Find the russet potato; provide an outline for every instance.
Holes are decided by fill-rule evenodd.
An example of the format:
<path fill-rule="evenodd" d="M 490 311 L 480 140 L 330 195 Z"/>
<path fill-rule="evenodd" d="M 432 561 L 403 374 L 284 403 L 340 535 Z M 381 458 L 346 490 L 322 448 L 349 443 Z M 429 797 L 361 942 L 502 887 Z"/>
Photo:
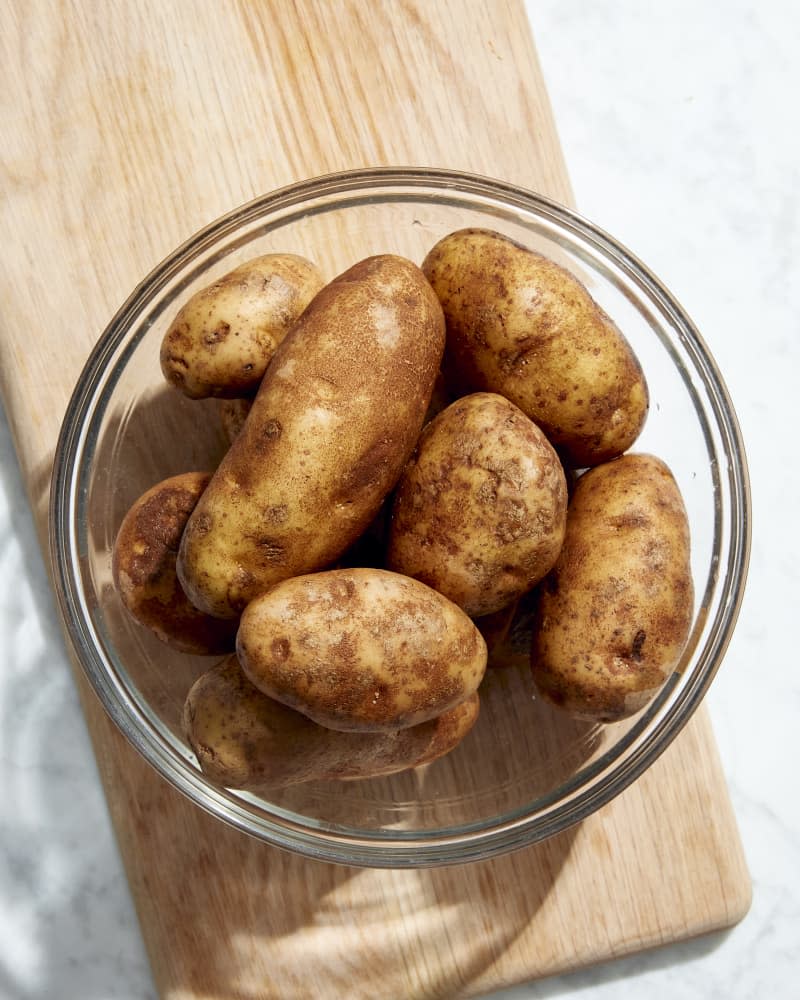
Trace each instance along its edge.
<path fill-rule="evenodd" d="M 339 569 L 296 577 L 277 584 L 245 607 L 237 636 L 237 654 L 246 676 L 261 692 L 329 728 L 345 731 L 386 731 L 418 725 L 456 706 L 476 691 L 485 673 L 487 654 L 486 645 L 478 629 L 464 612 L 436 591 L 409 577 L 377 569 Z"/>
<path fill-rule="evenodd" d="M 687 514 L 676 482 L 664 461 L 647 454 L 629 454 L 588 471 L 579 478 L 568 511 L 566 537 L 558 561 L 540 587 L 537 621 L 533 634 L 531 661 L 534 680 L 543 697 L 574 715 L 602 722 L 612 722 L 638 712 L 653 696 L 679 664 L 694 616 Z"/>
<path fill-rule="evenodd" d="M 239 434 L 252 407 L 252 397 L 241 397 L 243 398 L 219 399 L 218 404 L 218 413 L 221 427 L 225 439 L 229 447 Z"/>
<path fill-rule="evenodd" d="M 439 302 L 418 267 L 404 258 L 386 254 L 359 262 L 321 290 L 279 348 L 267 370 L 247 419 L 184 530 L 177 567 L 183 587 L 198 608 L 221 617 L 235 617 L 249 601 L 277 582 L 330 565 L 364 532 L 397 480 L 414 447 L 428 407 L 444 348 L 444 322 Z"/>
<path fill-rule="evenodd" d="M 479 390 L 499 393 L 513 402 L 543 430 L 568 464 L 581 468 L 607 461 L 629 449 L 639 434 L 648 410 L 648 389 L 640 364 L 621 332 L 571 273 L 543 256 L 496 232 L 467 228 L 447 235 L 430 250 L 422 266 L 443 307 L 447 326 L 445 373 L 451 390 L 460 395 Z"/>
<path fill-rule="evenodd" d="M 127 513 L 116 535 L 112 556 L 112 575 L 117 592 L 130 615 L 154 633 L 160 640 L 179 651 L 196 654 L 219 654 L 232 651 L 235 646 L 236 622 L 223 620 L 205 614 L 192 605 L 179 583 L 176 572 L 176 554 L 185 524 L 210 479 L 210 474 L 197 472 L 178 475 L 158 483 L 139 497 Z"/>
<path fill-rule="evenodd" d="M 393 506 L 386 567 L 423 581 L 449 598 L 473 617 L 488 615 L 517 600 L 548 572 L 558 555 L 564 536 L 567 501 L 566 479 L 559 458 L 541 430 L 507 399 L 494 393 L 475 393 L 455 401 L 427 425 L 398 485 Z"/>
<path fill-rule="evenodd" d="M 245 262 L 209 286 L 199 291 L 180 309 L 163 338 L 160 359 L 164 378 L 189 397 L 195 399 L 209 397 L 238 398 L 255 392 L 275 351 L 291 327 L 323 284 L 323 279 L 313 263 L 297 254 L 266 254 Z"/>
<path fill-rule="evenodd" d="M 426 764 L 453 750 L 474 725 L 479 713 L 479 698 L 477 692 L 435 718 L 412 727 L 386 732 L 338 732 L 324 727 L 263 694 L 245 677 L 235 656 L 229 657 L 202 675 L 190 689 L 183 711 L 184 730 L 205 775 L 222 786 L 258 792 L 314 780 L 343 780 L 378 777 Z"/>

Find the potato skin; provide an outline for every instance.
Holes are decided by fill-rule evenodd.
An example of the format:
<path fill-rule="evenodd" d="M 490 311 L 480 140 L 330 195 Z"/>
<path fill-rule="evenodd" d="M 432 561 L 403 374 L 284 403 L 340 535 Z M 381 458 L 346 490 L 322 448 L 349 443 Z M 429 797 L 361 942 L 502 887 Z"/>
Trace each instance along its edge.
<path fill-rule="evenodd" d="M 551 260 L 497 233 L 480 229 L 463 229 L 448 235 L 431 249 L 422 267 L 442 303 L 447 323 L 446 375 L 459 395 L 480 389 L 500 393 L 513 402 L 543 430 L 568 464 L 581 468 L 605 462 L 627 450 L 638 436 L 648 412 L 648 392 L 641 366 L 623 335 L 574 276 Z"/>
<path fill-rule="evenodd" d="M 161 641 L 182 652 L 215 655 L 232 651 L 235 646 L 236 622 L 221 620 L 202 613 L 191 604 L 179 584 L 176 573 L 176 553 L 185 524 L 210 479 L 210 473 L 191 472 L 169 478 L 155 485 L 136 501 L 125 516 L 116 537 L 112 555 L 112 572 L 114 583 L 124 605 L 133 618 L 151 630 Z"/>
<path fill-rule="evenodd" d="M 480 710 L 477 692 L 437 717 L 420 725 L 387 733 L 343 733 L 328 729 L 263 694 L 247 680 L 235 656 L 231 656 L 202 675 L 191 688 L 184 705 L 183 728 L 205 775 L 222 786 L 256 791 L 284 787 L 312 780 L 343 780 L 387 775 L 432 762 L 454 749 L 476 722 Z"/>
<path fill-rule="evenodd" d="M 425 585 L 402 575 L 376 569 L 340 569 L 293 578 L 280 584 L 250 603 L 243 613 L 237 637 L 237 653 L 244 673 L 260 691 L 326 727 L 346 732 L 381 732 L 418 725 L 454 707 L 477 690 L 486 668 L 487 646 L 474 624 L 458 607 Z"/>
<path fill-rule="evenodd" d="M 247 397 L 232 399 L 220 399 L 218 405 L 220 423 L 227 445 L 231 445 L 241 430 L 252 406 L 253 398 Z"/>
<path fill-rule="evenodd" d="M 457 400 L 438 415 L 422 432 L 415 454 L 404 471 L 395 494 L 386 568 L 416 578 L 439 591 L 473 617 L 493 614 L 532 588 L 552 567 L 562 546 L 566 520 L 567 494 L 566 478 L 557 454 L 541 430 L 507 399 L 494 393 L 475 393 Z"/>
<path fill-rule="evenodd" d="M 579 478 L 569 509 L 565 542 L 556 565 L 541 586 L 532 644 L 531 661 L 534 680 L 542 696 L 574 715 L 601 722 L 613 722 L 640 711 L 677 667 L 694 617 L 688 520 L 679 488 L 665 463 L 652 455 L 630 454 L 590 470 Z"/>
<path fill-rule="evenodd" d="M 279 348 L 266 373 L 245 424 L 212 479 L 185 530 L 177 563 L 182 586 L 199 608 L 221 617 L 235 617 L 251 599 L 281 580 L 330 565 L 363 533 L 396 481 L 412 451 L 423 422 L 444 347 L 444 322 L 440 305 L 419 268 L 403 258 L 387 255 L 361 261 L 323 288 Z"/>
<path fill-rule="evenodd" d="M 163 338 L 161 349 L 161 366 L 165 379 L 192 399 L 211 397 L 236 398 L 255 393 L 266 368 L 281 341 L 324 282 L 317 268 L 311 261 L 293 254 L 268 254 L 246 262 L 194 295 L 179 311 Z"/>

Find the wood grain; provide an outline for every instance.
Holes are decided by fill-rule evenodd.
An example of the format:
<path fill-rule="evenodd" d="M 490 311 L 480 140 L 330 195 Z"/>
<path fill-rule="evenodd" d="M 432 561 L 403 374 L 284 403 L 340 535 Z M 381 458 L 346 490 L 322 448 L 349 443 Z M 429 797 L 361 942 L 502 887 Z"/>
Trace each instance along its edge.
<path fill-rule="evenodd" d="M 248 199 L 285 183 L 333 170 L 384 163 L 449 166 L 502 177 L 568 202 L 572 196 L 521 2 L 291 2 L 63 3 L 11 0 L 0 39 L 0 110 L 3 134 L 0 386 L 43 544 L 53 447 L 70 391 L 95 340 L 130 290 L 164 255 L 202 225 Z M 466 996 L 722 927 L 739 920 L 749 905 L 749 880 L 707 717 L 702 710 L 647 775 L 589 821 L 559 837 L 496 861 L 435 871 L 368 871 L 310 862 L 251 841 L 196 809 L 153 773 L 112 727 L 77 669 L 76 678 L 159 991 L 173 1000 L 208 998 L 399 997 Z"/>

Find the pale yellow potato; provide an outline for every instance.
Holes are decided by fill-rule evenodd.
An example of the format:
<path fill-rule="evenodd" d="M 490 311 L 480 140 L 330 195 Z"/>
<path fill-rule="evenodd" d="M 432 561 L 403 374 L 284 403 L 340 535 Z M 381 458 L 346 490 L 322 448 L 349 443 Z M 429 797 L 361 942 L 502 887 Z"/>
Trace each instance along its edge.
<path fill-rule="evenodd" d="M 442 593 L 473 617 L 492 614 L 522 596 L 550 570 L 560 551 L 564 535 L 567 504 L 567 482 L 557 454 L 542 431 L 511 402 L 496 393 L 475 393 L 457 400 L 439 414 L 423 431 L 414 455 L 406 467 L 395 492 L 386 565 L 390 569 L 418 579 Z"/>
<path fill-rule="evenodd" d="M 249 260 L 194 295 L 179 311 L 163 338 L 160 355 L 162 371 L 168 381 L 190 398 L 222 397 L 231 398 L 242 397 L 255 392 L 272 357 L 288 331 L 324 283 L 321 275 L 313 263 L 299 255 L 275 253 Z"/>
<path fill-rule="evenodd" d="M 270 363 L 245 424 L 214 475 L 184 532 L 177 567 L 183 587 L 198 608 L 221 617 L 235 617 L 251 599 L 281 580 L 330 565 L 364 532 L 398 479 L 419 435 L 444 348 L 444 322 L 440 305 L 418 266 L 403 258 L 387 255 L 361 261 L 324 288 L 314 299 Z"/>
<path fill-rule="evenodd" d="M 349 732 L 367 731 L 378 732 L 418 725 L 458 705 L 477 690 L 486 668 L 487 646 L 473 622 L 452 602 L 417 580 L 383 570 L 359 568 L 327 571 L 286 580 L 251 602 L 243 613 L 237 637 L 237 653 L 244 673 L 261 692 L 328 728 Z"/>
<path fill-rule="evenodd" d="M 694 616 L 688 519 L 678 487 L 666 464 L 652 455 L 630 454 L 586 472 L 578 481 L 569 508 L 565 541 L 557 563 L 541 586 L 536 626 L 533 633 L 531 661 L 535 685 L 546 699 L 576 716 L 607 723 L 624 718 L 643 708 L 678 666 Z"/>
<path fill-rule="evenodd" d="M 182 533 L 189 516 L 210 479 L 210 474 L 197 472 L 178 475 L 158 483 L 137 499 L 125 516 L 115 539 L 112 556 L 112 572 L 114 583 L 124 605 L 133 618 L 153 632 L 161 641 L 182 652 L 215 655 L 232 651 L 235 646 L 236 622 L 212 617 L 195 608 L 182 590 L 176 575 L 176 555 Z"/>
<path fill-rule="evenodd" d="M 190 689 L 183 712 L 184 730 L 205 775 L 222 786 L 258 792 L 314 780 L 346 780 L 387 775 L 432 762 L 455 748 L 474 725 L 479 713 L 479 695 L 475 693 L 434 719 L 415 726 L 390 732 L 368 733 L 338 732 L 318 725 L 307 717 L 266 696 L 251 684 L 243 673 L 235 656 L 231 656 L 202 675 Z"/>
<path fill-rule="evenodd" d="M 479 389 L 499 393 L 513 402 L 544 431 L 568 463 L 582 469 L 608 460 L 628 450 L 639 434 L 648 412 L 648 391 L 641 367 L 625 337 L 572 274 L 547 258 L 493 231 L 466 228 L 448 235 L 431 249 L 422 267 L 442 303 L 447 323 L 446 373 L 451 389 L 459 396 Z"/>

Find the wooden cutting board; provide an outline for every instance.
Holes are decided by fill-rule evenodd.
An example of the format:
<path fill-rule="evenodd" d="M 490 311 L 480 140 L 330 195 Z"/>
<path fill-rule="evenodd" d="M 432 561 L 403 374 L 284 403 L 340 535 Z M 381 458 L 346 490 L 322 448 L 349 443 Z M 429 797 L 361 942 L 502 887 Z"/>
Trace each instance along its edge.
<path fill-rule="evenodd" d="M 2 34 L 2 290 L 0 385 L 43 544 L 53 448 L 70 391 L 97 336 L 137 281 L 178 243 L 219 214 L 276 186 L 332 170 L 378 164 L 447 166 L 498 176 L 569 203 L 571 193 L 522 3 L 409 0 L 401 2 L 113 3 L 10 0 Z M 248 839 L 195 809 L 151 770 L 112 727 L 77 668 L 76 678 L 159 991 L 173 1000 L 209 998 L 385 998 L 466 996 L 731 925 L 747 911 L 750 883 L 708 719 L 703 710 L 644 777 L 594 817 L 561 836 L 495 861 L 435 871 L 370 871 L 310 862 Z"/>

